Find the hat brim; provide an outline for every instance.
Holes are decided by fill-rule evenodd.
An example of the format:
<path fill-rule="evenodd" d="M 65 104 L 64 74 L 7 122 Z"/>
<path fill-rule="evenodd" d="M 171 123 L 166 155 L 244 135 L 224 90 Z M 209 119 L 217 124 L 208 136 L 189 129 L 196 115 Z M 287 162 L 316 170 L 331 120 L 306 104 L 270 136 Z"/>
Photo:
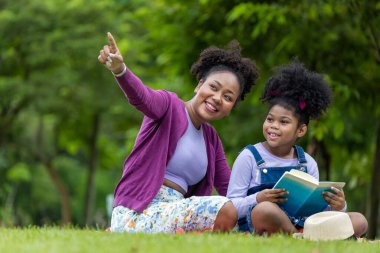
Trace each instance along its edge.
<path fill-rule="evenodd" d="M 293 238 L 298 239 L 305 239 L 303 233 L 293 233 L 292 236 Z M 353 235 L 349 237 L 344 239 L 334 239 L 337 240 L 356 240 L 357 242 L 358 238 L 354 235 Z"/>

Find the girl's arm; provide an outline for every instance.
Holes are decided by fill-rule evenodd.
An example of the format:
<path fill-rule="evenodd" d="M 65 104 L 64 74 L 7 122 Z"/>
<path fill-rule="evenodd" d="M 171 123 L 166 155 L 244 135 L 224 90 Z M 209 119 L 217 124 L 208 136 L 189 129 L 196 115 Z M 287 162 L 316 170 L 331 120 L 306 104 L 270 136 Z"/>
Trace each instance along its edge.
<path fill-rule="evenodd" d="M 316 162 L 309 154 L 305 153 L 306 158 L 307 162 L 307 170 L 308 174 L 309 174 L 315 178 L 319 181 L 319 171 L 318 166 Z"/>
<path fill-rule="evenodd" d="M 234 205 L 238 211 L 238 217 L 241 218 L 246 216 L 250 205 L 256 205 L 257 203 L 256 197 L 257 193 L 247 196 L 248 189 L 256 185 L 255 178 L 251 175 L 256 175 L 257 167 L 253 157 L 248 149 L 244 149 L 239 155 L 235 161 L 233 166 L 230 180 L 227 193 L 227 197 L 231 199 Z"/>

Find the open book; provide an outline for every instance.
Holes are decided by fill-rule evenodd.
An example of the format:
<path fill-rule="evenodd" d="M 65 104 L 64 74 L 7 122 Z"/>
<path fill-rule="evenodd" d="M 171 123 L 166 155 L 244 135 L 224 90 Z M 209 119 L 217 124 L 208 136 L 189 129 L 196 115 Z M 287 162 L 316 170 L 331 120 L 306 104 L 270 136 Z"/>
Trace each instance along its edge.
<path fill-rule="evenodd" d="M 323 191 L 327 191 L 335 193 L 330 187 L 341 189 L 345 186 L 345 182 L 338 182 L 322 181 L 320 182 L 309 174 L 301 171 L 292 169 L 290 172 L 285 172 L 275 185 L 274 189 L 284 188 L 290 194 L 283 196 L 289 200 L 279 204 L 290 216 L 299 217 L 305 217 L 323 211 L 328 205 L 323 196 Z"/>

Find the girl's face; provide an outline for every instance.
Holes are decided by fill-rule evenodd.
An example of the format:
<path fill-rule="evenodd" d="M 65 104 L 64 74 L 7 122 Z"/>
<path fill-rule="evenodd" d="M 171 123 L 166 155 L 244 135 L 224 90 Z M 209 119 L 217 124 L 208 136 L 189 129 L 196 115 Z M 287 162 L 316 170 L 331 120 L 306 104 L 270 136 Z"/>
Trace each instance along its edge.
<path fill-rule="evenodd" d="M 220 119 L 228 115 L 234 106 L 240 94 L 240 86 L 236 75 L 227 71 L 222 71 L 220 72 L 215 72 L 208 75 L 207 79 L 200 81 L 195 89 L 195 96 L 186 104 L 191 120 L 195 127 L 199 128 L 202 123 Z"/>
<path fill-rule="evenodd" d="M 270 110 L 264 122 L 263 127 L 263 133 L 266 140 L 266 146 L 272 153 L 276 155 L 284 158 L 290 154 L 292 147 L 295 143 L 297 139 L 305 135 L 307 128 L 306 124 L 298 125 L 299 122 L 298 119 L 291 110 L 285 108 L 279 105 L 274 105 Z"/>

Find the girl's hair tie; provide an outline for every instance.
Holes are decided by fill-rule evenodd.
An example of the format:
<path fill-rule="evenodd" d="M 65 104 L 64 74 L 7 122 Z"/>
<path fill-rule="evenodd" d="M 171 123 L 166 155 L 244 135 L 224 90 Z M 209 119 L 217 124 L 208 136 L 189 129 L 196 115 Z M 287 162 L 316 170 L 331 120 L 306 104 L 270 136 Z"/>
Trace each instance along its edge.
<path fill-rule="evenodd" d="M 306 104 L 305 100 L 303 100 L 300 96 L 299 101 L 299 107 L 301 111 L 304 110 L 307 104 Z"/>
<path fill-rule="evenodd" d="M 278 97 L 280 94 L 280 92 L 276 90 L 273 91 L 272 90 L 269 94 L 269 97 Z"/>

